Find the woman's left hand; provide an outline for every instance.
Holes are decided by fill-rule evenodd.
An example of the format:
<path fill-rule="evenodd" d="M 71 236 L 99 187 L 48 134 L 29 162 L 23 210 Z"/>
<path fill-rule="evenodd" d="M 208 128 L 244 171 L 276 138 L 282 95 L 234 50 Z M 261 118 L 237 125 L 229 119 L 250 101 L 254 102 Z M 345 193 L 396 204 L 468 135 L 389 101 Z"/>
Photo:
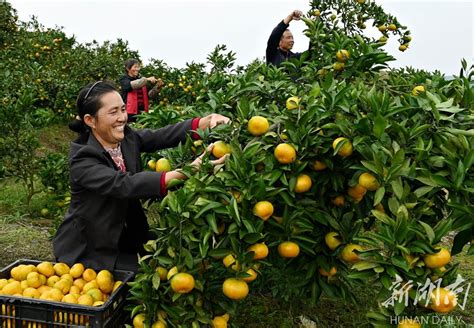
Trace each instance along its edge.
<path fill-rule="evenodd" d="M 230 118 L 227 117 L 219 114 L 214 113 L 204 117 L 199 120 L 199 128 L 202 129 L 211 128 L 211 129 L 218 125 L 223 124 L 227 124 L 231 122 Z"/>

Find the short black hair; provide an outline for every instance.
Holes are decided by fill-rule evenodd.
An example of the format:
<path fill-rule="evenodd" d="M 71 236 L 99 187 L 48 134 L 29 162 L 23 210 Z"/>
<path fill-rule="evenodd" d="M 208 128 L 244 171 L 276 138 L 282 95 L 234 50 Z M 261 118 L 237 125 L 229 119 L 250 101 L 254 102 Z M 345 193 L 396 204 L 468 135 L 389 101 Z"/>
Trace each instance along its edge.
<path fill-rule="evenodd" d="M 131 69 L 132 66 L 136 64 L 140 64 L 140 61 L 136 59 L 132 58 L 126 60 L 124 65 L 127 72 L 130 68 Z"/>

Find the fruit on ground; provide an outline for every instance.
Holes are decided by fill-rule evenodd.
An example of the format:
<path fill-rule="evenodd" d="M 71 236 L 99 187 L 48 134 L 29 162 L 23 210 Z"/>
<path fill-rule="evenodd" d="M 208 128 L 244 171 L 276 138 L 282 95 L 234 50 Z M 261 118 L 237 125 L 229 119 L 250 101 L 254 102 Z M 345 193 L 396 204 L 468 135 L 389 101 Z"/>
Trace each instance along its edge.
<path fill-rule="evenodd" d="M 454 292 L 442 287 L 437 287 L 430 295 L 430 299 L 431 309 L 439 313 L 447 313 L 453 310 L 457 303 L 457 298 Z"/>
<path fill-rule="evenodd" d="M 258 201 L 260 202 L 256 203 L 253 209 L 253 214 L 265 221 L 273 214 L 274 209 L 272 204 L 268 201 Z"/>
<path fill-rule="evenodd" d="M 360 185 L 370 191 L 374 191 L 378 189 L 380 186 L 380 185 L 375 177 L 371 174 L 367 172 L 365 172 L 360 175 L 358 180 L 359 184 Z"/>
<path fill-rule="evenodd" d="M 268 131 L 269 127 L 269 123 L 267 119 L 265 117 L 259 116 L 253 116 L 249 121 L 247 126 L 249 133 L 255 136 L 259 136 L 264 134 Z"/>
<path fill-rule="evenodd" d="M 300 101 L 299 97 L 293 96 L 291 97 L 289 97 L 286 102 L 286 108 L 289 110 L 293 110 L 298 108 L 299 107 L 299 103 Z"/>
<path fill-rule="evenodd" d="M 278 145 L 277 146 L 274 151 L 274 155 L 278 162 L 282 164 L 288 164 L 294 162 L 296 158 L 296 152 L 295 148 L 291 145 L 286 143 L 282 143 Z"/>
<path fill-rule="evenodd" d="M 308 175 L 304 174 L 300 174 L 297 178 L 296 182 L 295 189 L 294 188 L 295 193 L 303 193 L 309 191 L 312 185 L 312 181 L 310 177 Z"/>
<path fill-rule="evenodd" d="M 156 163 L 156 164 L 155 168 L 156 172 L 167 172 L 171 171 L 171 165 L 168 159 L 164 158 L 160 158 Z"/>
<path fill-rule="evenodd" d="M 239 300 L 243 299 L 247 296 L 249 292 L 249 288 L 246 282 L 241 279 L 235 278 L 227 278 L 224 282 L 222 288 L 224 295 L 233 300 Z"/>
<path fill-rule="evenodd" d="M 429 254 L 425 255 L 423 260 L 425 264 L 428 268 L 434 269 L 442 267 L 447 264 L 448 264 L 451 258 L 450 252 L 446 249 L 444 248 L 440 248 L 438 252 L 433 254 Z"/>
<path fill-rule="evenodd" d="M 330 232 L 325 235 L 325 242 L 329 249 L 334 250 L 340 245 L 343 243 L 339 240 L 339 234 L 336 232 Z"/>
<path fill-rule="evenodd" d="M 216 158 L 220 158 L 227 154 L 229 154 L 231 153 L 231 149 L 229 145 L 224 142 L 220 140 L 215 142 L 213 147 L 212 149 L 212 153 Z"/>
<path fill-rule="evenodd" d="M 298 256 L 300 252 L 300 248 L 299 245 L 294 242 L 289 241 L 285 241 L 285 242 L 280 243 L 278 247 L 278 252 L 281 257 L 288 258 L 294 258 Z"/>
<path fill-rule="evenodd" d="M 343 249 L 341 253 L 341 258 L 345 261 L 351 263 L 355 263 L 359 261 L 360 259 L 358 254 L 354 252 L 354 250 L 361 251 L 363 250 L 361 246 L 356 244 L 347 244 Z"/>
<path fill-rule="evenodd" d="M 352 144 L 347 138 L 343 137 L 337 137 L 333 142 L 332 146 L 334 150 L 336 150 L 340 142 L 343 142 L 343 145 L 339 149 L 337 153 L 339 156 L 343 157 L 347 157 L 353 154 L 353 148 Z"/>
<path fill-rule="evenodd" d="M 183 294 L 188 293 L 194 289 L 195 283 L 194 277 L 190 274 L 189 273 L 181 272 L 182 273 L 178 273 L 172 277 L 171 282 L 171 287 L 175 293 Z"/>

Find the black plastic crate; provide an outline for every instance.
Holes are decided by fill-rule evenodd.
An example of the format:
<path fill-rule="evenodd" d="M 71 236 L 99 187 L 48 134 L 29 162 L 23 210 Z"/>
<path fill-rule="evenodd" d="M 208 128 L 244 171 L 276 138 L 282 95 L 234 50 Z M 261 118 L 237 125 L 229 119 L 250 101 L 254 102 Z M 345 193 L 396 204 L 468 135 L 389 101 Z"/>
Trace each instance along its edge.
<path fill-rule="evenodd" d="M 114 328 L 123 327 L 127 316 L 124 310 L 128 289 L 127 283 L 133 279 L 134 272 L 117 270 L 112 273 L 115 280 L 119 280 L 123 282 L 102 306 L 92 307 L 74 304 L 55 302 L 30 298 L 24 298 L 7 295 L 0 295 L 0 328 L 55 328 L 64 327 L 79 328 L 83 327 L 94 328 L 104 327 L 107 328 Z M 9 265 L 0 271 L 0 279 L 9 278 L 11 269 L 22 264 L 30 264 L 36 265 L 42 262 L 40 261 L 20 259 Z"/>

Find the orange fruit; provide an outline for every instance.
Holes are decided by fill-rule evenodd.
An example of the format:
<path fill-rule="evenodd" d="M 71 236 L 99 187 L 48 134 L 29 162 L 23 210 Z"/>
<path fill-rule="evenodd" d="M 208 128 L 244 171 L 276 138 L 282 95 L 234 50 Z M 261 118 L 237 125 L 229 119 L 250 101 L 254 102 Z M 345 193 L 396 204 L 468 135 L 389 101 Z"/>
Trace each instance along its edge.
<path fill-rule="evenodd" d="M 323 162 L 316 160 L 313 165 L 313 169 L 316 171 L 321 171 L 326 169 L 327 167 L 327 165 Z"/>
<path fill-rule="evenodd" d="M 70 269 L 68 265 L 64 263 L 55 263 L 53 267 L 55 271 L 56 275 L 61 276 L 70 272 Z"/>
<path fill-rule="evenodd" d="M 83 272 L 82 277 L 86 282 L 89 282 L 95 279 L 96 279 L 97 274 L 94 269 L 88 268 Z"/>
<path fill-rule="evenodd" d="M 380 185 L 377 180 L 371 173 L 365 172 L 360 175 L 358 180 L 359 184 L 360 185 L 370 191 L 374 191 L 378 189 L 380 186 Z"/>
<path fill-rule="evenodd" d="M 397 326 L 397 328 L 421 328 L 421 324 L 419 323 L 415 320 L 409 319 L 408 318 L 400 320 Z"/>
<path fill-rule="evenodd" d="M 343 195 L 338 195 L 340 196 L 337 196 L 331 199 L 331 202 L 335 205 L 339 207 L 340 207 L 344 206 L 345 202 L 345 199 Z"/>
<path fill-rule="evenodd" d="M 249 276 L 241 279 L 244 280 L 246 282 L 250 282 L 254 281 L 257 277 L 257 275 L 256 271 L 251 268 L 249 269 L 245 272 L 251 276 Z"/>
<path fill-rule="evenodd" d="M 343 243 L 337 238 L 340 235 L 336 232 L 328 232 L 325 236 L 325 242 L 329 249 L 334 250 L 340 245 Z"/>
<path fill-rule="evenodd" d="M 457 297 L 454 292 L 442 287 L 439 287 L 432 291 L 430 295 L 430 299 L 431 309 L 439 313 L 446 313 L 452 311 L 457 304 Z"/>
<path fill-rule="evenodd" d="M 300 250 L 299 245 L 293 242 L 289 241 L 285 241 L 285 242 L 280 243 L 278 247 L 278 253 L 279 253 L 281 257 L 288 258 L 294 258 L 298 256 L 300 252 Z"/>
<path fill-rule="evenodd" d="M 251 245 L 247 250 L 254 253 L 254 257 L 253 258 L 254 260 L 258 260 L 266 258 L 268 256 L 269 250 L 265 243 L 258 243 Z"/>
<path fill-rule="evenodd" d="M 160 279 L 160 281 L 166 281 L 167 279 L 168 270 L 166 268 L 162 267 L 158 267 L 156 270 L 156 271 L 159 275 Z"/>
<path fill-rule="evenodd" d="M 396 25 L 392 23 L 393 24 L 389 24 L 387 28 L 388 30 L 393 31 L 397 30 L 397 26 Z"/>
<path fill-rule="evenodd" d="M 99 287 L 99 288 L 103 293 L 108 294 L 112 292 L 114 285 L 114 278 L 111 272 L 107 270 L 102 270 L 97 274 L 96 279 L 97 283 Z"/>
<path fill-rule="evenodd" d="M 344 49 L 343 49 L 338 51 L 337 50 L 336 57 L 337 61 L 340 62 L 345 62 L 350 56 L 350 52 Z"/>
<path fill-rule="evenodd" d="M 168 159 L 164 158 L 161 158 L 156 162 L 155 167 L 155 171 L 158 172 L 167 172 L 171 171 L 171 165 Z"/>
<path fill-rule="evenodd" d="M 337 147 L 340 142 L 344 142 L 344 143 L 339 150 L 337 154 L 342 157 L 347 157 L 353 154 L 353 148 L 352 144 L 347 138 L 343 137 L 337 137 L 333 142 L 332 146 L 335 151 Z"/>
<path fill-rule="evenodd" d="M 224 318 L 220 316 L 217 316 L 212 319 L 212 327 L 215 328 L 226 328 L 227 326 L 227 320 Z"/>
<path fill-rule="evenodd" d="M 253 214 L 265 221 L 273 214 L 274 209 L 272 204 L 268 201 L 258 201 L 260 202 L 256 203 L 253 209 Z"/>
<path fill-rule="evenodd" d="M 212 153 L 216 158 L 220 158 L 227 154 L 229 154 L 231 153 L 231 149 L 229 145 L 224 142 L 219 140 L 215 142 L 213 147 L 212 149 Z"/>
<path fill-rule="evenodd" d="M 235 271 L 239 271 L 240 269 L 240 265 L 233 255 L 231 254 L 229 254 L 223 258 L 223 263 L 225 267 L 231 267 L 231 269 Z"/>
<path fill-rule="evenodd" d="M 296 157 L 296 152 L 295 148 L 291 145 L 286 143 L 282 143 L 278 145 L 277 146 L 274 151 L 274 155 L 278 162 L 282 164 L 289 164 L 295 161 Z"/>
<path fill-rule="evenodd" d="M 319 271 L 320 275 L 328 277 L 332 277 L 333 276 L 337 273 L 337 269 L 336 267 L 332 267 L 329 272 L 328 272 L 322 268 L 319 268 Z"/>
<path fill-rule="evenodd" d="M 451 258 L 450 252 L 446 249 L 440 247 L 438 252 L 437 253 L 424 255 L 424 260 L 423 258 L 425 265 L 429 268 L 434 269 L 442 267 L 447 264 L 448 264 Z"/>
<path fill-rule="evenodd" d="M 246 282 L 241 279 L 233 278 L 229 278 L 224 281 L 222 288 L 224 295 L 231 299 L 235 300 L 239 300 L 243 299 L 247 296 L 249 292 L 249 288 Z"/>
<path fill-rule="evenodd" d="M 195 283 L 194 277 L 191 274 L 182 272 L 174 275 L 171 280 L 171 288 L 172 288 L 174 292 L 181 294 L 189 293 L 190 292 L 194 289 Z"/>
<path fill-rule="evenodd" d="M 143 313 L 139 313 L 133 318 L 133 322 L 132 323 L 134 328 L 144 328 L 145 314 Z"/>
<path fill-rule="evenodd" d="M 265 117 L 259 116 L 253 116 L 249 121 L 247 126 L 249 133 L 255 136 L 259 136 L 264 134 L 268 131 L 269 127 L 269 123 L 267 119 Z"/>
<path fill-rule="evenodd" d="M 359 184 L 356 185 L 356 186 L 348 188 L 348 194 L 356 203 L 360 202 L 366 193 L 367 191 L 368 190 Z"/>
<path fill-rule="evenodd" d="M 303 193 L 309 190 L 311 190 L 310 189 L 312 185 L 312 181 L 310 177 L 308 175 L 304 174 L 300 174 L 297 178 L 296 184 L 294 189 L 295 193 Z"/>
<path fill-rule="evenodd" d="M 419 86 L 415 86 L 412 90 L 412 94 L 413 96 L 417 96 L 421 93 L 424 93 L 425 91 L 425 87 L 421 85 L 417 85 Z"/>
<path fill-rule="evenodd" d="M 344 62 L 340 62 L 338 61 L 333 64 L 333 69 L 336 71 L 340 71 L 344 70 L 345 64 Z"/>
<path fill-rule="evenodd" d="M 359 261 L 360 259 L 358 254 L 354 252 L 354 250 L 361 251 L 363 250 L 361 246 L 356 244 L 347 244 L 343 249 L 341 253 L 341 258 L 345 261 L 351 263 L 355 263 Z"/>
<path fill-rule="evenodd" d="M 293 97 L 289 97 L 286 101 L 286 108 L 289 110 L 293 110 L 298 108 L 299 106 L 300 98 L 295 96 L 291 96 Z"/>
<path fill-rule="evenodd" d="M 55 274 L 55 272 L 53 266 L 51 262 L 42 262 L 37 265 L 37 271 L 47 277 L 49 277 Z"/>

